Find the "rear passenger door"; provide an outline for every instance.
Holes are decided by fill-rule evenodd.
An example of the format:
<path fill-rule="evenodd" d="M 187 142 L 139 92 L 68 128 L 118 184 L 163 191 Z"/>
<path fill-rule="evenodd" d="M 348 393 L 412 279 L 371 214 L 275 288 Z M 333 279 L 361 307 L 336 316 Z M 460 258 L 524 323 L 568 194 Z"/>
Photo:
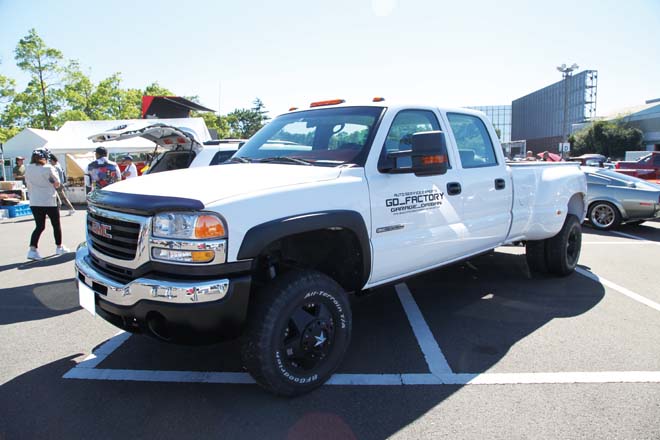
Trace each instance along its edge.
<path fill-rule="evenodd" d="M 477 115 L 457 113 L 446 113 L 459 154 L 460 178 L 463 200 L 463 221 L 469 239 L 464 242 L 466 253 L 473 253 L 492 248 L 502 243 L 507 236 L 511 222 L 512 194 L 512 185 L 502 154 L 497 154 L 493 140 L 485 122 Z"/>

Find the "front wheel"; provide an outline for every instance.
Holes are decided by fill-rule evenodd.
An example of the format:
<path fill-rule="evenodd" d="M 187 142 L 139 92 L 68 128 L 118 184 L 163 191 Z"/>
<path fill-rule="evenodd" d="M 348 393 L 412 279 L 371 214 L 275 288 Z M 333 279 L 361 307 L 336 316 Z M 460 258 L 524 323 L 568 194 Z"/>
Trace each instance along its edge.
<path fill-rule="evenodd" d="M 342 361 L 350 340 L 352 320 L 350 306 L 346 293 L 335 281 L 323 274 L 313 271 L 295 271 L 284 274 L 257 294 L 248 318 L 247 328 L 243 337 L 242 350 L 243 363 L 260 386 L 277 395 L 292 396 L 303 394 L 323 384 L 333 373 Z"/>
<path fill-rule="evenodd" d="M 576 269 L 581 250 L 581 226 L 577 216 L 568 214 L 562 228 L 557 235 L 545 240 L 546 264 L 550 273 L 561 276 L 566 276 L 572 273 Z"/>
<path fill-rule="evenodd" d="M 588 213 L 588 218 L 590 222 L 596 229 L 607 230 L 617 227 L 621 222 L 621 216 L 617 208 L 612 204 L 608 202 L 595 202 L 590 207 Z"/>

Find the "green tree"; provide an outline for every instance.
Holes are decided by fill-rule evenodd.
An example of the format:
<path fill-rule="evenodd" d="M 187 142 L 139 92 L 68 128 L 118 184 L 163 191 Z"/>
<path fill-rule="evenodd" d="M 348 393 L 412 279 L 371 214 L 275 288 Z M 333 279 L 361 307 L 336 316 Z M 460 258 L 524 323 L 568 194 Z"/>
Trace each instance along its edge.
<path fill-rule="evenodd" d="M 66 102 L 68 109 L 65 113 L 84 115 L 82 120 L 93 119 L 93 111 L 91 99 L 95 87 L 89 77 L 82 72 L 77 61 L 71 61 L 66 71 L 65 84 L 63 92 L 63 98 Z"/>
<path fill-rule="evenodd" d="M 147 86 L 144 90 L 144 96 L 174 96 L 173 92 L 159 85 L 158 82 L 153 82 Z"/>
<path fill-rule="evenodd" d="M 229 125 L 226 118 L 212 112 L 198 112 L 194 111 L 191 113 L 191 117 L 201 117 L 204 121 L 208 129 L 213 129 L 217 131 L 218 137 L 220 139 L 222 139 L 230 137 L 230 130 Z"/>
<path fill-rule="evenodd" d="M 264 103 L 258 97 L 253 101 L 253 105 L 252 110 L 261 116 L 262 125 L 266 123 L 267 121 L 271 119 L 267 114 L 268 114 L 268 112 L 265 107 Z"/>
<path fill-rule="evenodd" d="M 246 139 L 252 136 L 260 129 L 261 129 L 270 118 L 267 116 L 267 112 L 263 103 L 258 97 L 253 101 L 254 107 L 250 109 L 237 109 L 225 116 L 230 130 L 229 135 L 233 138 L 239 138 Z"/>
<path fill-rule="evenodd" d="M 125 89 L 121 90 L 118 110 L 117 119 L 137 119 L 141 118 L 141 102 L 143 94 L 143 91 L 139 89 Z"/>
<path fill-rule="evenodd" d="M 73 61 L 68 65 L 63 94 L 66 110 L 58 115 L 58 119 L 66 121 L 77 115 L 81 115 L 78 120 L 93 120 L 116 119 L 120 116 L 122 107 L 123 91 L 120 86 L 121 78 L 119 73 L 115 73 L 109 77 L 95 84 L 81 70 L 77 62 Z"/>
<path fill-rule="evenodd" d="M 63 68 L 64 57 L 59 50 L 48 47 L 40 36 L 36 33 L 35 29 L 31 29 L 26 36 L 19 41 L 15 51 L 15 59 L 18 67 L 30 75 L 30 80 L 25 91 L 17 95 L 12 104 L 19 120 L 23 119 L 27 121 L 29 126 L 39 126 L 45 129 L 54 129 L 53 116 L 60 108 L 61 94 L 59 89 Z"/>
<path fill-rule="evenodd" d="M 575 156 L 588 153 L 594 153 L 601 154 L 614 159 L 624 157 L 626 151 L 632 151 L 641 149 L 643 141 L 643 133 L 639 129 L 632 127 L 622 119 L 611 121 L 596 121 L 573 135 L 569 139 L 572 145 L 572 154 Z"/>
<path fill-rule="evenodd" d="M 13 99 L 16 93 L 15 89 L 16 85 L 15 81 L 12 79 L 3 75 L 0 75 L 0 105 L 5 104 Z"/>
<path fill-rule="evenodd" d="M 5 119 L 5 108 L 14 98 L 16 94 L 15 89 L 16 85 L 14 80 L 1 74 L 0 76 L 0 143 L 4 143 L 7 140 L 12 137 L 20 131 L 20 128 L 16 127 L 10 127 L 8 122 Z"/>
<path fill-rule="evenodd" d="M 3 143 L 17 134 L 21 131 L 21 128 L 17 127 L 4 127 L 0 126 L 0 143 Z"/>

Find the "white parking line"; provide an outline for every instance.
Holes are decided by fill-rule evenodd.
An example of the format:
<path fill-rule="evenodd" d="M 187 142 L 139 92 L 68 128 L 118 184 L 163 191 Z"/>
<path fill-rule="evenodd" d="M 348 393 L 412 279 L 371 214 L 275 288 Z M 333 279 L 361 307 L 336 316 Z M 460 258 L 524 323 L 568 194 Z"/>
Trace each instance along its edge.
<path fill-rule="evenodd" d="M 571 384 L 592 383 L 660 383 L 660 371 L 582 372 L 496 373 L 453 373 L 425 320 L 408 287 L 404 284 L 398 284 L 395 288 L 431 373 L 372 374 L 334 374 L 325 384 L 330 385 L 373 386 L 455 385 L 460 386 L 475 385 Z M 254 380 L 247 372 L 216 372 L 110 369 L 96 368 L 101 362 L 117 349 L 130 337 L 130 333 L 120 332 L 101 346 L 83 361 L 66 373 L 62 378 L 71 379 L 181 383 L 253 384 Z M 660 305 L 579 267 L 577 272 L 659 311 Z"/>
<path fill-rule="evenodd" d="M 649 241 L 639 242 L 606 242 L 608 241 L 603 242 L 599 242 L 583 241 L 582 244 L 585 245 L 614 245 L 618 246 L 625 245 L 632 245 L 636 246 L 645 245 L 655 245 L 659 243 L 657 243 Z"/>
<path fill-rule="evenodd" d="M 627 289 L 601 277 L 593 273 L 578 267 L 576 268 L 576 272 L 582 275 L 600 283 L 615 290 L 624 295 L 632 299 L 656 310 L 656 311 L 660 311 L 660 304 Z"/>
<path fill-rule="evenodd" d="M 452 373 L 452 370 L 426 322 L 417 304 L 414 300 L 406 284 L 401 283 L 394 286 L 406 314 L 431 373 L 437 375 Z"/>
<path fill-rule="evenodd" d="M 642 241 L 645 245 L 646 244 L 660 245 L 660 243 L 645 239 L 645 238 L 634 235 L 621 232 L 617 231 L 611 231 L 611 233 L 627 238 L 633 239 L 638 241 Z M 637 243 L 635 244 L 639 244 L 641 243 Z"/>
<path fill-rule="evenodd" d="M 502 385 L 608 383 L 660 383 L 660 371 L 633 371 L 631 372 L 572 372 L 550 373 L 503 373 L 461 374 L 449 373 L 440 375 L 424 374 L 335 374 L 326 383 L 327 385 L 372 386 L 435 385 Z M 103 380 L 178 383 L 250 384 L 256 383 L 248 373 L 227 372 L 172 371 L 74 368 L 62 376 L 67 379 Z"/>
<path fill-rule="evenodd" d="M 132 334 L 122 331 L 121 331 L 112 338 L 99 347 L 91 354 L 80 363 L 78 364 L 76 368 L 82 368 L 93 369 L 127 340 Z"/>

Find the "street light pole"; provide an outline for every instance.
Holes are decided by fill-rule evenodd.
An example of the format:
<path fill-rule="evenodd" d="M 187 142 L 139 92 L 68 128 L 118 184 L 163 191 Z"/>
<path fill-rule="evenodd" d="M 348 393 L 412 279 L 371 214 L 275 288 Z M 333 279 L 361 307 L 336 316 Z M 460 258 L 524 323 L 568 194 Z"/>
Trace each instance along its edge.
<path fill-rule="evenodd" d="M 563 76 L 564 84 L 564 94 L 563 115 L 562 138 L 562 143 L 566 143 L 568 140 L 568 133 L 569 129 L 568 120 L 568 107 L 569 85 L 569 79 L 571 76 L 573 71 L 578 69 L 580 67 L 575 63 L 568 67 L 564 64 L 557 67 L 558 71 L 562 72 Z M 561 152 L 563 157 L 563 150 L 562 152 Z"/>

